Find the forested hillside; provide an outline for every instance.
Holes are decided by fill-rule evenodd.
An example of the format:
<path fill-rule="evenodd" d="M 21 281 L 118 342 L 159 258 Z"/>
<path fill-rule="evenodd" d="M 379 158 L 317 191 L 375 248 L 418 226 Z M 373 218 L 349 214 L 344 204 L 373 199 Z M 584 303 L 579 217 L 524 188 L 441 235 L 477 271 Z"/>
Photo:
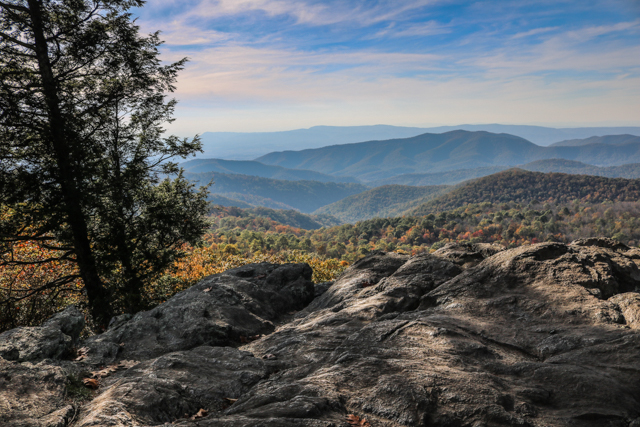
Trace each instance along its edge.
<path fill-rule="evenodd" d="M 306 231 L 297 228 L 258 221 L 229 218 L 218 221 L 209 238 L 221 252 L 230 244 L 233 251 L 248 256 L 253 253 L 276 253 L 280 250 L 298 250 L 343 260 L 352 261 L 375 249 L 413 253 L 435 250 L 450 242 L 473 243 L 496 243 L 507 247 L 511 247 L 545 241 L 570 242 L 578 238 L 609 237 L 634 246 L 640 243 L 640 202 L 596 203 L 584 203 L 576 201 L 571 203 L 553 204 L 485 203 L 473 204 L 425 216 L 411 216 L 391 218 L 376 218 L 352 224 Z"/>
<path fill-rule="evenodd" d="M 331 215 L 347 223 L 351 223 L 376 217 L 390 217 L 397 216 L 403 212 L 429 200 L 449 190 L 450 186 L 433 186 L 423 187 L 396 185 L 388 185 L 375 188 L 346 198 L 323 207 L 313 213 L 318 214 L 326 214 Z"/>
<path fill-rule="evenodd" d="M 422 215 L 454 209 L 467 204 L 485 202 L 499 203 L 506 202 L 513 202 L 525 204 L 535 201 L 553 203 L 567 203 L 577 200 L 584 203 L 623 202 L 635 202 L 640 200 L 640 180 L 629 180 L 621 178 L 609 178 L 593 176 L 550 173 L 531 172 L 518 169 L 512 169 L 495 174 L 472 181 L 444 195 L 406 212 L 407 215 Z"/>
<path fill-rule="evenodd" d="M 223 195 L 228 198 L 241 200 L 253 205 L 260 204 L 257 200 L 268 199 L 278 203 L 278 206 L 267 206 L 275 208 L 294 208 L 306 213 L 310 213 L 323 206 L 360 192 L 368 190 L 364 185 L 353 183 L 340 183 L 309 181 L 294 181 L 278 180 L 260 177 L 236 174 L 206 173 L 195 174 L 185 173 L 186 178 L 201 185 L 213 181 L 214 183 L 210 188 L 210 193 Z M 239 195 L 252 196 L 244 197 Z M 252 203 L 253 198 L 256 202 Z"/>
<path fill-rule="evenodd" d="M 640 163 L 628 164 L 617 166 L 599 167 L 571 160 L 557 159 L 544 159 L 517 166 L 520 169 L 536 172 L 552 172 L 589 175 L 617 178 L 636 179 L 640 178 Z M 483 168 L 465 169 L 436 173 L 414 174 L 405 174 L 367 183 L 368 186 L 379 186 L 393 184 L 420 186 L 447 184 L 455 184 L 460 182 L 493 174 L 511 168 L 504 166 L 495 166 Z"/>
<path fill-rule="evenodd" d="M 309 180 L 321 182 L 357 182 L 356 179 L 349 177 L 337 177 L 310 170 L 290 169 L 278 166 L 267 165 L 256 161 L 245 161 L 214 159 L 197 159 L 181 163 L 179 166 L 189 173 L 210 173 L 215 172 L 229 174 L 238 174 L 284 180 L 296 181 L 303 180 Z"/>
<path fill-rule="evenodd" d="M 261 207 L 249 209 L 241 209 L 233 207 L 217 207 L 212 210 L 211 217 L 214 221 L 211 229 L 224 228 L 239 228 L 244 229 L 249 228 L 276 231 L 278 226 L 286 226 L 308 230 L 318 229 L 324 227 L 331 227 L 343 223 L 338 219 L 329 215 L 313 215 L 303 214 L 294 210 L 277 210 Z M 252 226 L 248 227 L 251 222 Z"/>
<path fill-rule="evenodd" d="M 551 146 L 580 146 L 592 144 L 600 144 L 621 145 L 631 143 L 640 143 L 640 137 L 634 135 L 624 134 L 622 135 L 591 136 L 590 138 L 565 140 L 551 144 Z"/>

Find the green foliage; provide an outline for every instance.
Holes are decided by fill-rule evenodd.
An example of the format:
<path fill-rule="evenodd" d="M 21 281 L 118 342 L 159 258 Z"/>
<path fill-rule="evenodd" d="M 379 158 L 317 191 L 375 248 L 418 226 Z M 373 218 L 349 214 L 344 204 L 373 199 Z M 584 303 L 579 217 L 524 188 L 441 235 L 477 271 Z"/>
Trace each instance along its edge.
<path fill-rule="evenodd" d="M 142 1 L 62 1 L 50 2 L 18 0 L 0 3 L 0 174 L 0 207 L 16 210 L 15 220 L 0 223 L 2 242 L 9 246 L 18 241 L 49 241 L 47 249 L 58 252 L 52 258 L 76 261 L 94 315 L 100 324 L 106 323 L 114 311 L 136 311 L 145 306 L 140 291 L 146 281 L 152 280 L 181 255 L 180 245 L 197 240 L 206 227 L 205 190 L 195 193 L 189 183 L 179 174 L 174 180 L 160 182 L 160 176 L 175 175 L 179 169 L 168 159 L 187 156 L 200 149 L 199 140 L 186 141 L 173 136 L 163 137 L 163 125 L 171 121 L 176 101 L 166 99 L 166 93 L 173 91 L 177 75 L 185 60 L 163 66 L 158 56 L 159 34 L 142 37 L 127 9 L 143 5 Z M 68 285 L 76 276 L 41 284 L 36 290 L 46 291 Z"/>
<path fill-rule="evenodd" d="M 449 210 L 472 203 L 489 202 L 495 203 L 512 202 L 523 204 L 528 203 L 535 199 L 544 203 L 567 203 L 576 200 L 582 203 L 593 203 L 633 201 L 640 200 L 640 180 L 615 179 L 602 177 L 553 173 L 548 174 L 524 171 L 519 169 L 511 169 L 506 171 L 492 175 L 469 182 L 446 194 L 405 213 L 409 215 L 425 215 Z"/>
<path fill-rule="evenodd" d="M 407 253 L 429 252 L 437 249 L 449 242 L 497 243 L 507 247 L 512 247 L 546 241 L 570 242 L 578 238 L 597 237 L 611 237 L 633 246 L 640 244 L 640 202 L 628 202 L 592 204 L 586 203 L 522 205 L 514 202 L 497 204 L 486 202 L 478 204 L 472 204 L 447 211 L 421 216 L 386 218 L 376 218 L 356 223 L 315 230 L 303 230 L 267 222 L 258 218 L 247 221 L 231 221 L 219 220 L 216 227 L 207 238 L 220 249 L 231 243 L 240 254 L 250 254 L 256 252 L 275 254 L 284 248 L 284 239 L 288 249 L 351 262 L 373 250 L 396 251 Z"/>
<path fill-rule="evenodd" d="M 91 398 L 93 394 L 91 390 L 86 386 L 83 383 L 81 378 L 75 375 L 68 375 L 66 385 L 66 395 L 73 400 L 83 401 Z"/>
<path fill-rule="evenodd" d="M 432 199 L 449 190 L 449 186 L 438 186 L 420 187 L 397 185 L 388 185 L 375 188 L 346 198 L 318 209 L 315 214 L 326 214 L 336 217 L 342 221 L 351 223 L 376 217 L 387 217 L 396 216 L 413 207 Z"/>
<path fill-rule="evenodd" d="M 287 226 L 293 229 L 300 229 L 311 230 L 323 227 L 339 225 L 341 222 L 335 218 L 327 215 L 313 215 L 303 214 L 294 210 L 277 210 L 261 207 L 249 209 L 244 209 L 233 207 L 216 207 L 212 210 L 211 219 L 211 229 L 226 228 L 239 228 L 259 231 L 275 230 L 277 226 Z"/>

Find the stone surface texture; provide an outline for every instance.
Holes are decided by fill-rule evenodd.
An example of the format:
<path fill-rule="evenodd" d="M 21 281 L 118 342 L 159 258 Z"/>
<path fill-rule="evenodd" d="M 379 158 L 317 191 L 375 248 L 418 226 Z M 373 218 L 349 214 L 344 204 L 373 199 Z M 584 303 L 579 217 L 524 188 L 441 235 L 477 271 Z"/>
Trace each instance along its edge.
<path fill-rule="evenodd" d="M 373 427 L 425 426 L 452 427 L 528 426 L 640 427 L 640 251 L 607 239 L 584 239 L 571 244 L 547 243 L 505 250 L 492 245 L 448 245 L 431 254 L 413 256 L 376 252 L 353 264 L 334 282 L 313 286 L 308 265 L 253 264 L 210 277 L 150 311 L 116 319 L 108 331 L 78 344 L 89 349 L 85 359 L 78 361 L 59 360 L 65 352 L 21 350 L 37 347 L 38 343 L 22 344 L 15 330 L 5 333 L 6 344 L 0 358 L 0 424 L 10 426 L 203 426 L 303 426 L 346 427 L 349 413 L 365 419 Z M 99 387 L 84 399 L 69 398 L 70 377 L 87 376 L 99 371 Z M 73 338 L 66 322 L 52 321 L 42 326 Z"/>

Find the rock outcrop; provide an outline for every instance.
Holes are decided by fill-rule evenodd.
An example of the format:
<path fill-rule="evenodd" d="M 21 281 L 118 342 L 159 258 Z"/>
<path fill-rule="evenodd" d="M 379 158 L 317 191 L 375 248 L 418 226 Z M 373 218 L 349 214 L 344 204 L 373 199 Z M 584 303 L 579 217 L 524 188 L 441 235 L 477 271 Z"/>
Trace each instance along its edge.
<path fill-rule="evenodd" d="M 0 424 L 10 426 L 253 426 L 347 426 L 350 413 L 374 427 L 419 426 L 577 426 L 640 427 L 640 251 L 603 238 L 576 241 L 570 245 L 547 243 L 506 250 L 493 246 L 450 245 L 434 253 L 413 256 L 376 252 L 352 265 L 336 282 L 313 287 L 308 266 L 255 264 L 210 277 L 153 310 L 116 320 L 109 331 L 80 343 L 88 352 L 82 361 L 55 360 L 65 352 L 21 352 L 6 351 L 0 359 Z M 93 371 L 100 385 L 87 400 L 75 401 L 65 394 L 69 376 L 88 376 Z M 31 405 L 30 395 L 40 395 L 41 407 Z"/>

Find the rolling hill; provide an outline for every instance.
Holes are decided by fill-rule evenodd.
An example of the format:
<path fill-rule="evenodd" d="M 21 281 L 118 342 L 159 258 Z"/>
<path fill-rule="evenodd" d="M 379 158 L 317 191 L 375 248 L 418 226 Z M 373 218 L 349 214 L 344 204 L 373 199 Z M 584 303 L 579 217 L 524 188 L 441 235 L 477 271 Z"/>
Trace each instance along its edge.
<path fill-rule="evenodd" d="M 530 171 L 541 172 L 552 172 L 589 175 L 617 178 L 636 179 L 640 178 L 640 163 L 622 165 L 618 166 L 601 167 L 590 165 L 580 162 L 561 159 L 548 159 L 535 161 L 522 165 L 518 165 L 517 168 Z M 456 170 L 438 173 L 416 174 L 406 174 L 367 183 L 371 187 L 394 184 L 418 186 L 439 185 L 446 184 L 450 185 L 499 172 L 511 168 L 506 166 L 496 166 L 481 168 Z"/>
<path fill-rule="evenodd" d="M 205 173 L 214 172 L 230 174 L 239 174 L 291 181 L 308 180 L 322 182 L 357 182 L 356 179 L 349 177 L 337 177 L 309 170 L 288 169 L 283 167 L 268 165 L 255 161 L 240 161 L 216 159 L 196 159 L 179 164 L 186 172 L 193 173 Z"/>
<path fill-rule="evenodd" d="M 442 134 L 425 134 L 410 138 L 330 146 L 311 150 L 277 152 L 257 158 L 259 162 L 295 169 L 309 169 L 337 176 L 353 176 L 364 181 L 374 181 L 408 173 L 443 172 L 451 170 L 498 166 L 513 166 L 546 159 L 565 159 L 603 166 L 611 166 L 640 161 L 640 143 L 630 143 L 622 145 L 594 144 L 575 146 L 541 147 L 521 138 L 511 135 L 482 132 L 453 131 Z"/>
<path fill-rule="evenodd" d="M 583 203 L 622 202 L 635 202 L 640 200 L 640 180 L 554 173 L 531 172 L 518 169 L 511 169 L 474 180 L 462 185 L 446 194 L 440 196 L 404 213 L 408 215 L 424 215 L 454 209 L 469 204 L 485 202 L 497 203 L 512 202 L 527 204 L 533 201 L 545 203 L 567 203 L 576 200 Z"/>
<path fill-rule="evenodd" d="M 640 143 L 640 136 L 636 136 L 627 134 L 622 135 L 617 135 L 595 136 L 583 139 L 564 140 L 550 145 L 553 147 L 562 146 L 581 146 L 593 144 L 623 145 L 630 143 Z"/>
<path fill-rule="evenodd" d="M 340 225 L 343 223 L 336 218 L 328 215 L 310 215 L 301 213 L 295 210 L 278 210 L 261 207 L 248 209 L 241 209 L 234 207 L 223 207 L 213 211 L 211 216 L 217 219 L 217 227 L 223 227 L 227 226 L 232 222 L 234 226 L 247 227 L 248 223 L 267 218 L 280 224 L 302 229 L 307 230 L 316 230 L 325 227 L 330 227 Z M 225 218 L 234 218 L 234 221 L 225 221 Z M 244 219 L 244 221 L 238 221 L 238 219 Z"/>
<path fill-rule="evenodd" d="M 240 200 L 252 205 L 264 205 L 265 200 L 276 203 L 266 206 L 278 208 L 293 208 L 305 213 L 310 213 L 323 206 L 360 192 L 368 190 L 364 185 L 355 183 L 343 183 L 308 181 L 291 181 L 236 174 L 213 173 L 185 173 L 184 177 L 196 183 L 206 184 L 212 181 L 215 183 L 208 190 L 213 194 L 218 194 L 231 199 Z"/>
<path fill-rule="evenodd" d="M 337 218 L 346 223 L 351 223 L 377 217 L 390 217 L 397 216 L 403 212 L 434 198 L 449 190 L 450 186 L 435 186 L 421 187 L 397 185 L 386 185 L 353 195 L 318 209 L 314 214 L 326 214 Z"/>

